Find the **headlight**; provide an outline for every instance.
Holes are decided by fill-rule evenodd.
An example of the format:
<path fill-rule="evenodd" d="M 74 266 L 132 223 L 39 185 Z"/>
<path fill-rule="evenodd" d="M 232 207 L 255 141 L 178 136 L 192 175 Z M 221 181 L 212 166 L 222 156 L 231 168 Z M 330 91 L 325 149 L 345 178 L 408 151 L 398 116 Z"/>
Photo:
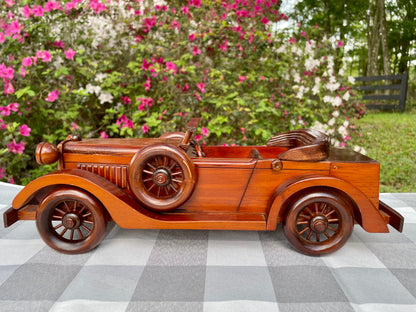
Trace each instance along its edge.
<path fill-rule="evenodd" d="M 52 144 L 44 142 L 42 142 L 37 145 L 35 155 L 37 163 L 41 165 L 50 164 L 51 164 L 55 162 L 59 159 L 59 150 Z"/>

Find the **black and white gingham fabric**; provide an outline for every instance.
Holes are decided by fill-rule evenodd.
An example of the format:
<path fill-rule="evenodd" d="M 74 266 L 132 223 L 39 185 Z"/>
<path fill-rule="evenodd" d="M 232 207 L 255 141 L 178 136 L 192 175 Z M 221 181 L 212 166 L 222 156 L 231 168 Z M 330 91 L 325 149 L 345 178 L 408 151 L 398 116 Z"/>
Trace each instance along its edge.
<path fill-rule="evenodd" d="M 318 258 L 301 255 L 290 247 L 283 236 L 281 227 L 275 232 L 160 230 L 126 230 L 110 223 L 107 238 L 93 251 L 83 255 L 66 255 L 56 252 L 45 245 L 38 235 L 34 221 L 21 221 L 6 229 L 1 224 L 0 231 L 0 311 L 97 311 L 101 312 L 134 311 L 283 311 L 332 311 L 385 311 L 416 312 L 416 194 L 380 194 L 383 200 L 405 216 L 404 233 L 398 233 L 393 228 L 390 234 L 369 234 L 356 225 L 351 238 L 343 248 L 334 254 Z M 19 187 L 0 183 L 0 213 L 4 212 Z"/>

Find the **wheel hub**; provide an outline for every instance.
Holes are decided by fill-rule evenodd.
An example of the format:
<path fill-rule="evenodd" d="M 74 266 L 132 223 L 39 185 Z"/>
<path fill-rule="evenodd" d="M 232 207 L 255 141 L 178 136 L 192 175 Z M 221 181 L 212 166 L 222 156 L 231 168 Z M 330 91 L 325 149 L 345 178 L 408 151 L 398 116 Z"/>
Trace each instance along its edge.
<path fill-rule="evenodd" d="M 318 233 L 322 233 L 327 229 L 328 223 L 327 219 L 323 216 L 317 216 L 313 218 L 312 218 L 310 222 L 310 226 L 313 231 Z"/>
<path fill-rule="evenodd" d="M 157 169 L 153 174 L 152 179 L 153 177 L 153 182 L 158 186 L 165 186 L 169 184 L 171 180 L 171 178 L 169 172 L 165 169 Z"/>
<path fill-rule="evenodd" d="M 62 224 L 68 229 L 75 229 L 79 227 L 81 222 L 79 216 L 73 213 L 69 213 L 62 217 Z"/>

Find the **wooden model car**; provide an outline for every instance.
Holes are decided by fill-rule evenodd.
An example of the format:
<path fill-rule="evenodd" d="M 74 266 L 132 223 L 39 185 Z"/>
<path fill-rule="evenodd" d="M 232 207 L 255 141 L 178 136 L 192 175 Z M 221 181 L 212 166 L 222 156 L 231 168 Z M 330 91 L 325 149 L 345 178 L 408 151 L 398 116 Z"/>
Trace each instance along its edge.
<path fill-rule="evenodd" d="M 329 138 L 319 131 L 303 129 L 278 135 L 270 139 L 265 146 L 201 146 L 192 138 L 200 119 L 192 119 L 188 125 L 186 133 L 178 132 L 168 133 L 155 139 L 84 139 L 71 135 L 57 146 L 41 142 L 36 149 L 36 158 L 39 164 L 50 164 L 58 161 L 58 170 L 32 181 L 16 196 L 11 207 L 4 214 L 5 228 L 20 220 L 35 220 L 40 235 L 49 246 L 64 253 L 79 253 L 86 252 L 97 246 L 104 237 L 107 221 L 114 221 L 123 228 L 239 230 L 274 231 L 278 223 L 282 223 L 285 236 L 295 248 L 308 255 L 323 255 L 339 249 L 348 239 L 356 222 L 369 232 L 389 232 L 387 224 L 402 232 L 403 220 L 401 215 L 379 200 L 379 163 L 349 149 L 329 147 Z"/>

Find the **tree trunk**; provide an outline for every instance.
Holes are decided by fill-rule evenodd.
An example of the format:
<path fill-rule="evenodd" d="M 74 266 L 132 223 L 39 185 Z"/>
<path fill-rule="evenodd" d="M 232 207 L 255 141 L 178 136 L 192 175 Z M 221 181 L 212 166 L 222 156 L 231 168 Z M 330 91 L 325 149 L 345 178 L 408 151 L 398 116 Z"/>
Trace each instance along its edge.
<path fill-rule="evenodd" d="M 390 53 L 389 52 L 387 33 L 386 23 L 385 12 L 385 0 L 377 0 L 379 9 L 380 11 L 380 23 L 381 41 L 382 49 L 383 63 L 384 75 L 390 75 L 391 73 Z"/>
<path fill-rule="evenodd" d="M 377 0 L 374 8 L 372 29 L 370 34 L 368 50 L 368 59 L 367 76 L 374 76 L 378 75 L 378 53 L 379 49 L 380 37 L 379 20 L 380 12 L 378 8 L 378 0 Z M 372 3 L 369 5 L 373 6 Z"/>

